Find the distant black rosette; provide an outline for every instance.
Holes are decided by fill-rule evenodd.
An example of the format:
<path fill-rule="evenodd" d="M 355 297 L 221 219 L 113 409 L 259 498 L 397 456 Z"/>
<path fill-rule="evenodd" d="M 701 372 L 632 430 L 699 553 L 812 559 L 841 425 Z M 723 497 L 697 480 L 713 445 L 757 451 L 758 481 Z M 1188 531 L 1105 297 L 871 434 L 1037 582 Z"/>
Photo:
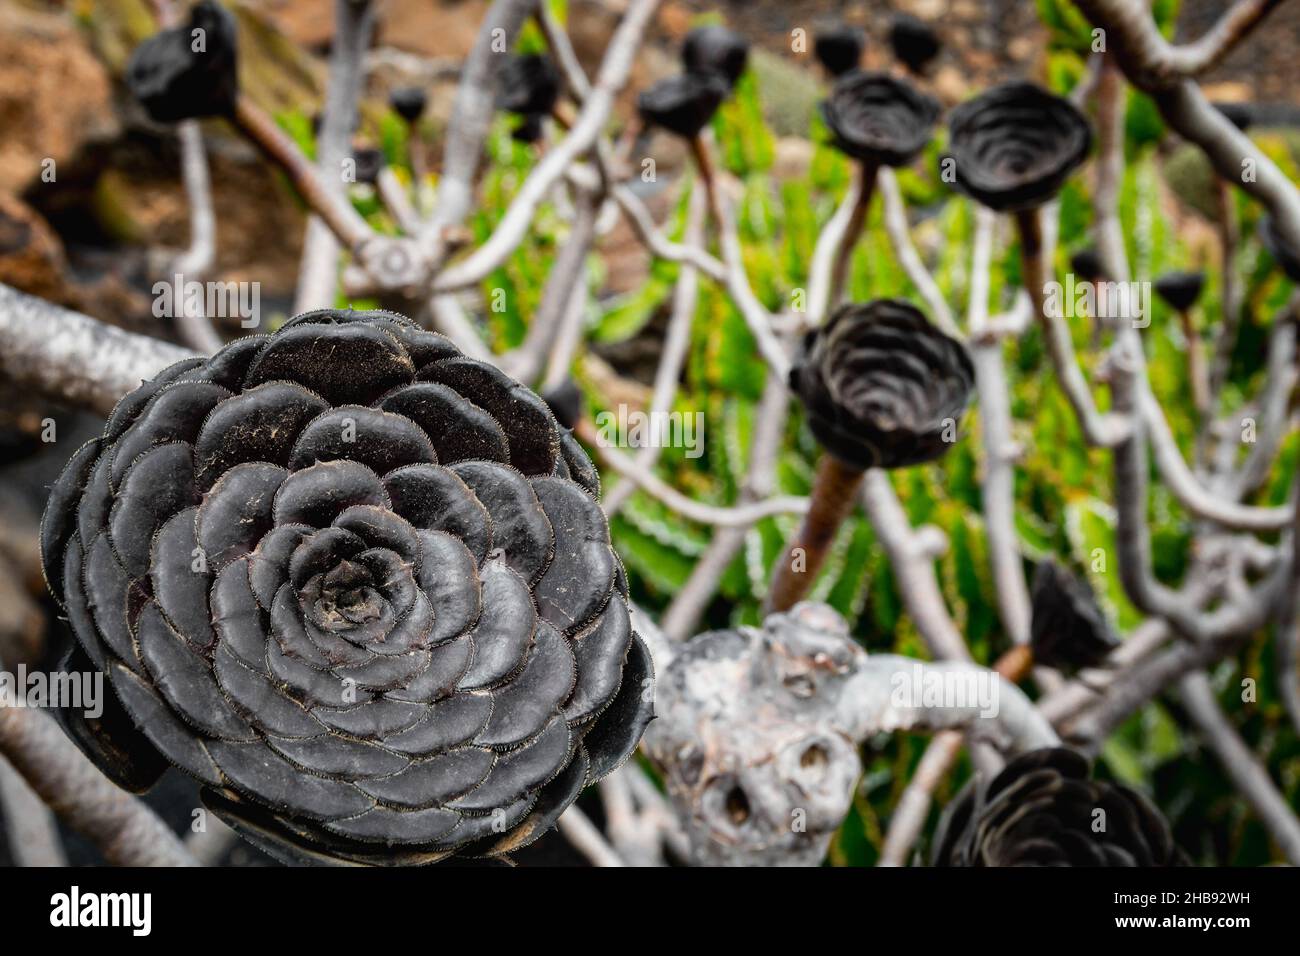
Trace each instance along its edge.
<path fill-rule="evenodd" d="M 1153 283 L 1153 288 L 1157 295 L 1172 308 L 1180 312 L 1184 312 L 1192 307 L 1201 295 L 1205 284 L 1205 273 L 1198 271 L 1173 271 L 1161 275 Z"/>
<path fill-rule="evenodd" d="M 726 81 L 716 74 L 685 73 L 661 80 L 639 94 L 637 104 L 639 113 L 647 124 L 660 127 L 688 139 L 696 137 L 709 123 L 729 91 Z"/>
<path fill-rule="evenodd" d="M 729 87 L 733 87 L 745 69 L 748 60 L 749 42 L 734 30 L 721 25 L 707 25 L 692 30 L 685 39 L 681 53 L 683 65 L 687 73 L 704 74 L 716 74 L 724 79 Z"/>
<path fill-rule="evenodd" d="M 1158 809 L 1138 792 L 1118 783 L 1090 780 L 1088 760 L 1073 750 L 1057 747 L 1029 751 L 1012 759 L 990 783 L 979 782 L 968 785 L 945 811 L 936 836 L 932 862 L 938 866 L 978 867 L 1037 866 L 1092 867 L 1160 867 L 1188 865 L 1187 857 L 1174 843 L 1168 823 Z"/>
<path fill-rule="evenodd" d="M 1098 281 L 1105 278 L 1106 273 L 1099 251 L 1093 246 L 1088 246 L 1078 250 L 1071 255 L 1070 261 L 1071 269 L 1075 275 L 1087 281 Z"/>
<path fill-rule="evenodd" d="M 238 94 L 236 26 L 230 13 L 210 0 L 203 0 L 191 9 L 188 23 L 162 31 L 142 42 L 133 53 L 126 67 L 126 85 L 154 121 L 167 123 L 202 117 L 228 115 L 233 112 Z M 202 36 L 203 50 L 195 51 L 196 36 Z"/>
<path fill-rule="evenodd" d="M 1258 227 L 1259 238 L 1284 274 L 1294 282 L 1300 283 L 1300 250 L 1288 242 L 1278 229 L 1275 218 L 1270 214 L 1262 218 Z"/>
<path fill-rule="evenodd" d="M 997 86 L 958 106 L 949 116 L 950 150 L 957 186 L 981 204 L 997 211 L 1017 211 L 1035 208 L 1050 200 L 1087 156 L 1092 140 L 1091 128 L 1083 115 L 1068 101 L 1028 82 L 1014 82 Z"/>
<path fill-rule="evenodd" d="M 508 57 L 499 72 L 496 106 L 500 110 L 522 115 L 543 115 L 551 113 L 558 99 L 562 85 L 560 73 L 554 63 L 549 57 L 537 54 L 527 54 Z"/>
<path fill-rule="evenodd" d="M 836 147 L 846 154 L 865 163 L 895 167 L 908 164 L 921 152 L 929 141 L 940 110 L 940 104 L 905 81 L 881 72 L 854 70 L 843 75 L 836 81 L 829 95 L 821 104 L 822 114 Z"/>
<path fill-rule="evenodd" d="M 859 468 L 898 468 L 938 459 L 951 448 L 973 384 L 973 367 L 964 345 L 932 326 L 918 309 L 902 300 L 880 299 L 864 304 L 841 306 L 824 326 L 809 333 L 790 375 L 791 387 L 805 406 L 815 438 L 841 461 Z"/>
<path fill-rule="evenodd" d="M 576 426 L 581 415 L 583 403 L 583 396 L 580 387 L 571 379 L 565 379 L 561 383 L 543 391 L 540 396 L 551 410 L 559 424 L 564 428 L 571 430 Z"/>
<path fill-rule="evenodd" d="M 328 311 L 301 314 L 272 334 L 239 338 L 209 358 L 184 360 L 121 399 L 102 435 L 76 451 L 51 491 L 40 531 L 45 574 L 79 642 L 82 666 L 104 672 L 113 690 L 102 721 L 83 720 L 69 730 L 114 778 L 136 790 L 148 787 L 170 762 L 203 784 L 203 801 L 251 841 L 284 861 L 420 865 L 453 855 L 500 856 L 539 837 L 584 788 L 628 758 L 652 713 L 652 667 L 645 645 L 631 630 L 626 583 L 597 500 L 599 476 L 585 453 L 537 395 L 488 364 L 465 357 L 447 340 L 394 313 Z"/>
<path fill-rule="evenodd" d="M 817 33 L 814 40 L 814 55 L 831 76 L 840 76 L 858 68 L 866 43 L 865 33 L 861 29 L 847 25 L 840 25 Z"/>
<path fill-rule="evenodd" d="M 422 116 L 427 106 L 427 93 L 423 87 L 399 87 L 389 93 L 389 105 L 407 124 L 413 124 Z"/>
<path fill-rule="evenodd" d="M 372 185 L 376 183 L 380 174 L 386 163 L 385 155 L 381 149 L 372 147 L 359 147 L 353 150 L 353 157 L 356 182 Z"/>
<path fill-rule="evenodd" d="M 1098 666 L 1119 644 L 1090 586 L 1050 557 L 1038 563 L 1032 586 L 1031 645 L 1035 662 L 1060 669 L 1075 670 Z"/>
<path fill-rule="evenodd" d="M 907 14 L 897 14 L 890 25 L 889 42 L 896 58 L 903 63 L 914 73 L 921 74 L 940 51 L 943 45 L 932 27 L 914 16 Z"/>

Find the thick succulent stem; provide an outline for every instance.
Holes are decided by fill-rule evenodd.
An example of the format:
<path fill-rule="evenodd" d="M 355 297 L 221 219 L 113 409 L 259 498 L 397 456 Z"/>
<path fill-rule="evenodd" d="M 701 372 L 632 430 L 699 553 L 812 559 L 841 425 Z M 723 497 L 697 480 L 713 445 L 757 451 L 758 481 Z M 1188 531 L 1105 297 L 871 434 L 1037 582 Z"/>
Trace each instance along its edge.
<path fill-rule="evenodd" d="M 1241 290 L 1236 271 L 1235 263 L 1239 234 L 1235 202 L 1235 191 L 1232 184 L 1219 177 L 1216 181 L 1218 206 L 1218 234 L 1222 258 L 1221 285 L 1222 320 L 1214 340 L 1213 355 L 1209 376 L 1210 399 L 1212 406 L 1227 378 L 1236 341 L 1242 307 Z"/>
<path fill-rule="evenodd" d="M 811 506 L 789 546 L 785 558 L 777 563 L 766 603 L 766 613 L 782 612 L 791 608 L 807 594 L 826 558 L 839 526 L 853 510 L 864 471 L 841 461 L 830 453 L 824 453 L 819 464 L 811 496 Z"/>
<path fill-rule="evenodd" d="M 239 95 L 231 121 L 275 165 L 285 172 L 295 189 L 342 243 L 350 250 L 354 250 L 370 237 L 372 231 L 347 200 L 326 190 L 316 170 L 289 137 L 280 130 L 271 117 L 258 107 L 245 95 Z"/>
<path fill-rule="evenodd" d="M 1199 418 L 1203 421 L 1209 412 L 1211 397 L 1208 371 L 1201 337 L 1189 309 L 1179 310 L 1179 316 L 1188 354 L 1188 368 L 1194 407 Z"/>
<path fill-rule="evenodd" d="M 875 191 L 878 168 L 875 164 L 864 162 L 859 165 L 858 171 L 860 182 L 857 199 L 832 267 L 829 304 L 832 309 L 842 300 L 847 283 L 853 252 L 864 230 L 871 201 Z"/>
<path fill-rule="evenodd" d="M 125 866 L 192 866 L 196 863 L 174 834 L 149 808 L 105 778 L 64 734 L 56 722 L 45 713 L 29 708 L 0 707 L 0 749 L 46 804 L 70 826 L 87 836 L 98 846 L 108 863 Z"/>

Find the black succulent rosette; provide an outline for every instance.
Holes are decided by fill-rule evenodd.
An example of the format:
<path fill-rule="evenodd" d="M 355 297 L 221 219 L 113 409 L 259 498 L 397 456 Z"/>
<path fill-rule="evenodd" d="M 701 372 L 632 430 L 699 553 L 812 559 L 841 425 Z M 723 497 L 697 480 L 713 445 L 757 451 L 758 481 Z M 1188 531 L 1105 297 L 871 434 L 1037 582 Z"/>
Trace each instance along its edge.
<path fill-rule="evenodd" d="M 353 150 L 353 159 L 356 182 L 372 185 L 376 183 L 380 173 L 386 164 L 386 159 L 382 150 L 374 147 L 361 147 Z"/>
<path fill-rule="evenodd" d="M 652 661 L 630 626 L 625 581 L 597 501 L 598 474 L 581 448 L 536 395 L 487 364 L 463 356 L 449 341 L 391 313 L 321 311 L 298 316 L 272 335 L 240 338 L 208 359 L 177 363 L 120 401 L 102 435 L 77 451 L 52 490 L 41 529 L 45 574 L 91 664 L 106 673 L 124 715 L 73 730 L 120 781 L 135 788 L 149 786 L 149 754 L 155 750 L 204 785 L 204 801 L 252 841 L 282 859 L 386 864 L 433 862 L 453 854 L 500 855 L 527 843 L 548 828 L 585 785 L 610 772 L 630 754 L 651 714 Z"/>
<path fill-rule="evenodd" d="M 681 53 L 683 65 L 687 73 L 706 74 L 715 74 L 722 77 L 729 87 L 733 87 L 746 68 L 749 50 L 749 42 L 737 32 L 721 25 L 708 25 L 691 30 L 685 39 Z"/>
<path fill-rule="evenodd" d="M 911 14 L 897 14 L 891 24 L 889 34 L 889 42 L 896 58 L 903 63 L 914 73 L 920 74 L 938 54 L 943 45 L 933 28 Z"/>
<path fill-rule="evenodd" d="M 187 23 L 158 33 L 142 42 L 133 53 L 126 67 L 126 84 L 154 121 L 167 123 L 208 116 L 228 115 L 233 112 L 238 93 L 236 28 L 232 15 L 211 0 L 203 0 L 192 8 Z M 196 52 L 193 47 L 196 30 L 202 30 L 204 50 Z"/>
<path fill-rule="evenodd" d="M 1038 564 L 1033 581 L 1031 599 L 1031 646 L 1035 662 L 1062 669 L 1075 670 L 1097 666 L 1120 644 L 1089 585 L 1049 557 Z"/>
<path fill-rule="evenodd" d="M 1176 271 L 1163 274 L 1153 282 L 1153 289 L 1164 302 L 1177 311 L 1184 312 L 1193 306 L 1200 296 L 1205 284 L 1205 276 L 1204 272 Z"/>
<path fill-rule="evenodd" d="M 986 786 L 982 782 L 967 787 L 946 810 L 936 837 L 933 864 L 940 866 L 979 867 L 1028 866 L 1070 866 L 1162 867 L 1187 865 L 1188 859 L 1174 843 L 1168 824 L 1158 809 L 1137 791 L 1116 783 L 1089 780 L 1089 764 L 1083 756 L 1068 748 L 1045 748 L 1018 755 Z M 1104 827 L 1095 826 L 1104 818 Z"/>
<path fill-rule="evenodd" d="M 693 139 L 706 127 L 729 92 L 727 82 L 718 75 L 710 73 L 686 73 L 661 80 L 639 94 L 637 104 L 640 115 L 646 124 L 660 127 L 687 139 Z"/>
<path fill-rule="evenodd" d="M 841 306 L 823 326 L 809 333 L 790 375 L 791 387 L 805 406 L 814 435 L 827 450 L 843 462 L 859 468 L 900 468 L 937 459 L 948 451 L 970 395 L 974 377 L 971 361 L 964 346 L 931 325 L 920 311 L 906 301 L 881 299 L 867 303 Z"/>
<path fill-rule="evenodd" d="M 866 43 L 865 33 L 860 29 L 845 24 L 817 33 L 814 39 L 814 55 L 831 76 L 837 77 L 858 68 Z"/>
<path fill-rule="evenodd" d="M 1077 251 L 1071 255 L 1070 262 L 1071 268 L 1074 274 L 1087 281 L 1096 281 L 1104 279 L 1106 272 L 1100 255 L 1096 247 L 1088 246 Z"/>
<path fill-rule="evenodd" d="M 552 111 L 561 91 L 561 79 L 558 69 L 550 58 L 539 54 L 527 54 L 508 57 L 500 70 L 496 102 L 496 107 L 501 110 L 522 115 L 546 115 Z"/>
<path fill-rule="evenodd" d="M 423 87 L 401 87 L 391 91 L 389 97 L 389 105 L 406 123 L 413 124 L 422 116 L 427 106 L 427 93 Z"/>
<path fill-rule="evenodd" d="M 859 161 L 877 166 L 902 166 L 912 162 L 928 143 L 940 110 L 940 104 L 905 81 L 881 72 L 854 70 L 843 75 L 835 82 L 829 95 L 821 104 L 822 115 L 838 149 Z"/>
<path fill-rule="evenodd" d="M 1288 242 L 1278 229 L 1274 218 L 1271 214 L 1263 217 L 1258 225 L 1258 232 L 1261 241 L 1283 273 L 1294 282 L 1300 283 L 1300 250 Z"/>
<path fill-rule="evenodd" d="M 1083 115 L 1069 102 L 1029 82 L 1014 82 L 997 86 L 958 106 L 949 116 L 950 150 L 957 186 L 981 204 L 996 211 L 1018 211 L 1036 208 L 1051 199 L 1086 157 L 1092 142 L 1091 128 Z"/>

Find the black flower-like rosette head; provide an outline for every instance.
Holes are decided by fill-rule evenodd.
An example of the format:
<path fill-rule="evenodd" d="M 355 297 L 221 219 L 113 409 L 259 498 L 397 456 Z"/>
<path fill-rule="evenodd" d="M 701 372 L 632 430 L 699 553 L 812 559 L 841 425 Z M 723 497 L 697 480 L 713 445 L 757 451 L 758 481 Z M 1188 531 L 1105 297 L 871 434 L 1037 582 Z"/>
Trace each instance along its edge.
<path fill-rule="evenodd" d="M 914 73 L 921 74 L 941 50 L 942 44 L 937 34 L 932 27 L 914 16 L 907 14 L 897 14 L 890 25 L 889 42 L 896 58 L 903 63 Z"/>
<path fill-rule="evenodd" d="M 447 340 L 391 313 L 322 311 L 299 316 L 271 335 L 240 338 L 208 359 L 178 363 L 121 400 L 100 437 L 77 450 L 52 490 L 41 529 L 44 569 L 91 666 L 106 672 L 123 715 L 76 729 L 110 772 L 135 789 L 151 783 L 137 754 L 156 752 L 204 784 L 204 801 L 252 841 L 281 858 L 385 864 L 433 862 L 453 854 L 501 855 L 538 837 L 586 786 L 629 756 L 651 714 L 653 673 L 645 645 L 631 630 L 624 577 L 596 499 L 599 478 L 586 454 L 536 395 L 487 364 L 467 358 Z"/>
<path fill-rule="evenodd" d="M 1294 282 L 1300 283 L 1300 251 L 1284 237 L 1277 227 L 1275 218 L 1270 214 L 1262 218 L 1258 227 L 1258 233 L 1261 241 L 1283 273 Z"/>
<path fill-rule="evenodd" d="M 391 91 L 389 97 L 389 105 L 406 123 L 413 124 L 422 116 L 427 106 L 427 94 L 424 88 L 411 86 L 398 88 Z"/>
<path fill-rule="evenodd" d="M 882 299 L 863 304 L 846 305 L 837 310 L 826 324 L 807 335 L 801 353 L 790 374 L 791 387 L 805 406 L 813 433 L 826 450 L 845 463 L 860 468 L 900 468 L 937 459 L 950 449 L 973 386 L 973 367 L 964 345 L 932 326 L 917 308 L 900 300 Z"/>
<path fill-rule="evenodd" d="M 354 149 L 352 157 L 354 162 L 355 182 L 373 185 L 377 182 L 380 173 L 386 164 L 386 159 L 382 149 L 371 147 L 359 147 Z"/>
<path fill-rule="evenodd" d="M 686 73 L 661 80 L 639 94 L 637 104 L 640 115 L 647 124 L 660 127 L 687 139 L 693 139 L 706 127 L 729 92 L 727 81 L 713 73 Z"/>
<path fill-rule="evenodd" d="M 1185 312 L 1193 306 L 1200 296 L 1205 284 L 1205 273 L 1198 271 L 1174 271 L 1162 275 L 1153 282 L 1153 289 L 1163 301 L 1176 311 Z"/>
<path fill-rule="evenodd" d="M 843 75 L 835 82 L 828 97 L 821 104 L 822 115 L 838 149 L 859 161 L 878 166 L 901 167 L 913 161 L 929 141 L 940 110 L 940 104 L 905 81 L 881 72 L 854 70 Z"/>
<path fill-rule="evenodd" d="M 158 33 L 141 43 L 132 54 L 126 69 L 126 84 L 154 121 L 166 123 L 201 117 L 227 115 L 233 112 L 238 93 L 236 61 L 237 48 L 235 23 L 230 14 L 211 0 L 204 0 L 191 8 L 188 23 Z M 196 49 L 200 37 L 203 49 Z"/>
<path fill-rule="evenodd" d="M 734 87 L 747 65 L 749 44 L 738 32 L 721 25 L 708 25 L 691 30 L 685 40 L 680 54 L 686 73 L 715 74 L 722 77 L 729 87 Z"/>
<path fill-rule="evenodd" d="M 1036 662 L 1061 669 L 1074 670 L 1098 666 L 1119 644 L 1089 584 L 1049 558 L 1038 564 L 1032 585 L 1031 648 Z"/>
<path fill-rule="evenodd" d="M 1254 110 L 1251 104 L 1238 102 L 1217 102 L 1211 104 L 1241 131 L 1247 131 L 1254 122 Z"/>
<path fill-rule="evenodd" d="M 846 25 L 840 25 L 817 33 L 814 40 L 814 54 L 827 72 L 836 77 L 857 69 L 865 48 L 866 40 L 865 33 L 859 28 Z"/>
<path fill-rule="evenodd" d="M 1069 102 L 1029 82 L 1014 82 L 997 86 L 958 106 L 949 117 L 950 150 L 957 186 L 981 204 L 996 211 L 1016 211 L 1032 209 L 1049 201 L 1086 157 L 1092 142 L 1091 128 L 1083 115 Z"/>
<path fill-rule="evenodd" d="M 933 861 L 938 866 L 985 867 L 1002 866 L 1133 867 L 1186 866 L 1187 858 L 1173 841 L 1170 829 L 1160 811 L 1138 792 L 1119 784 L 1089 779 L 1089 762 L 1076 751 L 1057 747 L 1030 751 L 1013 758 L 991 782 L 969 785 L 946 810 L 936 837 Z"/>
<path fill-rule="evenodd" d="M 499 75 L 496 108 L 508 112 L 523 115 L 550 114 L 557 101 L 562 87 L 560 73 L 551 58 L 537 53 L 507 57 Z"/>
<path fill-rule="evenodd" d="M 1092 246 L 1087 246 L 1072 254 L 1070 260 L 1071 269 L 1075 275 L 1086 281 L 1098 281 L 1104 279 L 1106 274 L 1102 259 L 1097 249 Z"/>

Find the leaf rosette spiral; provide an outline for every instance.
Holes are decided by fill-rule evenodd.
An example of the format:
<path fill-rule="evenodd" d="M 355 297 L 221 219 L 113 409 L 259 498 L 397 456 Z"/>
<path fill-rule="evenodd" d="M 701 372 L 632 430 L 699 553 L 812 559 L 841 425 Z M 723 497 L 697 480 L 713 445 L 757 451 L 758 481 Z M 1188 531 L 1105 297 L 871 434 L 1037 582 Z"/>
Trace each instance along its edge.
<path fill-rule="evenodd" d="M 1028 82 L 1009 82 L 995 87 L 953 109 L 949 119 L 949 146 L 956 186 L 983 205 L 997 211 L 1018 211 L 1036 208 L 1052 198 L 1075 169 L 1084 162 L 1092 143 L 1091 129 L 1085 117 L 1070 102 Z"/>
<path fill-rule="evenodd" d="M 881 72 L 854 70 L 839 77 L 821 106 L 822 114 L 836 147 L 847 155 L 864 162 L 880 166 L 898 167 L 912 162 L 928 143 L 940 111 L 939 103 L 905 81 Z"/>
<path fill-rule="evenodd" d="M 1058 747 L 1030 751 L 1013 758 L 990 783 L 968 786 L 946 810 L 935 840 L 934 863 L 941 866 L 983 867 L 992 866 L 1107 866 L 1152 867 L 1186 865 L 1186 857 L 1174 843 L 1167 820 L 1145 797 L 1124 785 L 1089 779 L 1089 762 L 1076 751 Z"/>
<path fill-rule="evenodd" d="M 207 803 L 257 844 L 283 859 L 424 864 L 455 854 L 504 855 L 540 835 L 587 784 L 610 772 L 631 753 L 652 713 L 652 666 L 645 646 L 631 630 L 624 577 L 597 501 L 598 475 L 585 453 L 536 395 L 485 363 L 464 357 L 449 341 L 391 313 L 321 311 L 299 316 L 271 335 L 240 338 L 209 358 L 182 361 L 122 399 L 100 436 L 75 453 L 52 491 L 41 529 L 45 571 L 89 662 L 105 673 L 125 715 L 72 730 L 121 782 L 138 790 L 149 785 L 151 752 L 201 781 Z"/>
<path fill-rule="evenodd" d="M 900 300 L 882 299 L 863 304 L 846 305 L 837 310 L 825 325 L 806 336 L 802 352 L 791 372 L 791 386 L 805 406 L 814 436 L 831 453 L 848 464 L 863 468 L 897 468 L 934 460 L 951 448 L 974 382 L 973 366 L 963 345 L 932 326 L 917 308 Z"/>

